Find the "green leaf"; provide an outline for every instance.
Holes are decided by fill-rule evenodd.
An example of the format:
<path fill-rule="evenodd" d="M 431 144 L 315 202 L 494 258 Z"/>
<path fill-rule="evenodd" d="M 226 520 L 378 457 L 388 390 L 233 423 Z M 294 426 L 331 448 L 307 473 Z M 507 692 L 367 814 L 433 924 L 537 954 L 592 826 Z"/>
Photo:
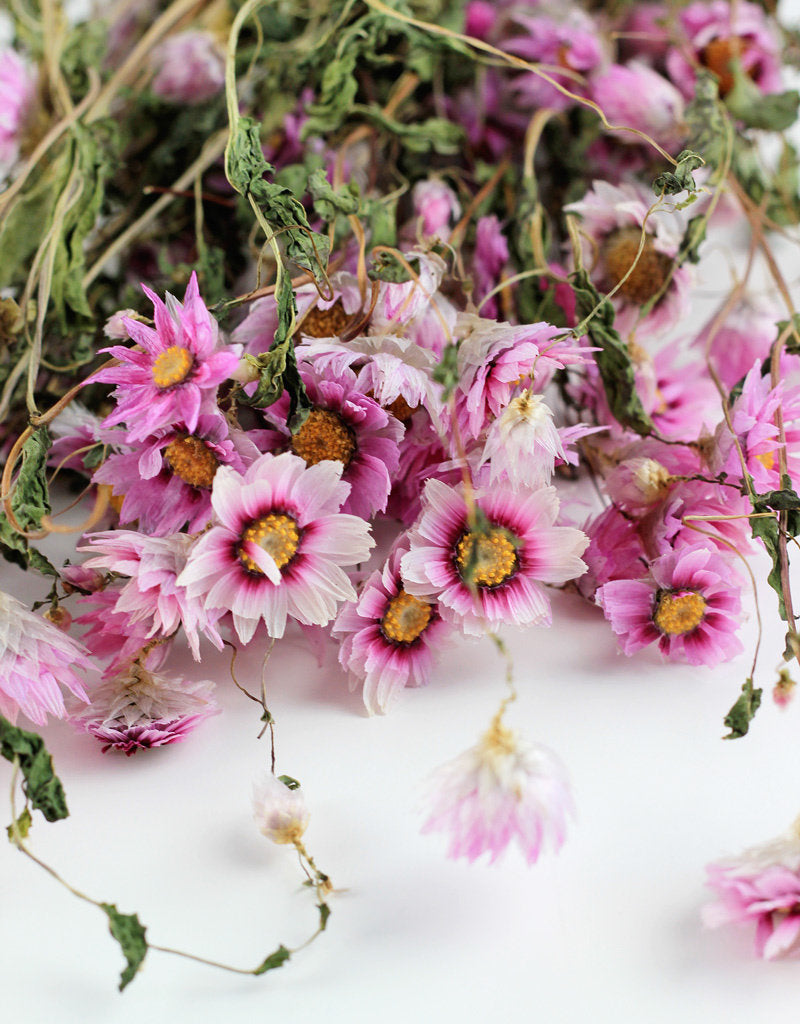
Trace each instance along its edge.
<path fill-rule="evenodd" d="M 47 481 L 47 453 L 52 443 L 46 427 L 42 426 L 35 429 L 24 445 L 22 451 L 22 462 L 11 504 L 11 508 L 18 523 L 25 530 L 40 528 L 42 517 L 51 511 Z"/>
<path fill-rule="evenodd" d="M 736 58 L 731 60 L 730 65 L 734 80 L 734 85 L 725 98 L 726 105 L 730 112 L 749 127 L 775 131 L 784 131 L 796 121 L 800 102 L 800 94 L 795 89 L 781 93 L 764 94 L 750 77 L 744 72 L 740 60 Z"/>
<path fill-rule="evenodd" d="M 33 568 L 45 575 L 58 577 L 58 571 L 47 558 L 43 555 L 12 527 L 5 514 L 0 511 L 0 553 L 8 561 L 24 569 Z"/>
<path fill-rule="evenodd" d="M 776 514 L 786 511 L 786 531 L 791 536 L 797 536 L 800 532 L 800 498 L 791 487 L 791 481 L 785 476 L 782 480 L 783 487 L 779 490 L 756 496 L 752 501 L 754 515 L 750 520 L 752 536 L 761 538 L 772 561 L 772 568 L 766 580 L 778 596 L 779 613 L 783 621 L 787 619 L 781 580 L 780 553 L 780 525 Z M 776 513 L 771 516 L 764 513 Z"/>
<path fill-rule="evenodd" d="M 677 259 L 678 264 L 682 264 L 685 259 L 695 264 L 700 261 L 699 248 L 705 240 L 708 218 L 704 215 L 700 215 L 689 220 L 681 243 Z"/>
<path fill-rule="evenodd" d="M 442 358 L 433 371 L 433 380 L 443 386 L 442 401 L 448 401 L 459 383 L 458 352 L 458 344 L 447 344 L 443 351 Z"/>
<path fill-rule="evenodd" d="M 368 277 L 372 280 L 378 280 L 388 283 L 404 283 L 413 279 L 406 266 L 406 262 L 417 273 L 419 269 L 419 259 L 412 259 L 405 262 L 400 260 L 392 252 L 380 252 L 368 272 Z"/>
<path fill-rule="evenodd" d="M 101 905 L 109 920 L 109 929 L 113 937 L 119 944 L 127 963 L 120 976 L 119 990 L 123 991 L 127 985 L 131 982 L 140 968 L 147 954 L 148 946 L 145 936 L 146 930 L 139 921 L 137 915 L 124 915 L 119 913 L 115 905 L 103 903 Z"/>
<path fill-rule="evenodd" d="M 417 153 L 426 153 L 431 150 L 444 155 L 458 153 L 461 147 L 464 139 L 464 131 L 460 126 L 444 118 L 434 117 L 421 121 L 402 122 L 387 115 L 377 106 L 355 105 L 353 110 L 374 121 L 395 139 L 399 139 L 408 150 Z"/>
<path fill-rule="evenodd" d="M 7 832 L 9 839 L 12 843 L 16 843 L 20 840 L 24 840 L 28 836 L 32 823 L 32 818 L 27 805 L 15 821 L 7 827 Z"/>
<path fill-rule="evenodd" d="M 326 929 L 328 920 L 331 914 L 330 908 L 327 903 L 323 902 L 317 905 L 320 917 L 320 922 L 319 927 L 322 932 Z"/>
<path fill-rule="evenodd" d="M 684 150 L 678 155 L 677 164 L 674 170 L 662 173 L 655 178 L 652 185 L 653 192 L 657 195 L 665 194 L 674 195 L 686 191 L 693 193 L 697 191 L 697 186 L 694 180 L 693 172 L 705 164 L 703 158 L 690 150 Z"/>
<path fill-rule="evenodd" d="M 585 318 L 599 305 L 598 310 L 586 327 L 586 332 L 592 344 L 599 349 L 594 355 L 612 413 L 619 423 L 644 436 L 650 434 L 654 429 L 652 421 L 645 411 L 636 390 L 634 370 L 628 349 L 613 325 L 615 313 L 610 300 L 601 300 L 600 292 L 591 284 L 585 269 L 570 274 L 570 280 L 576 300 L 578 317 Z"/>
<path fill-rule="evenodd" d="M 352 108 L 355 97 L 358 91 L 358 84 L 355 76 L 358 54 L 355 48 L 351 47 L 339 57 L 329 62 L 325 68 L 315 102 L 307 108 L 308 117 L 301 132 L 301 138 L 305 140 L 314 135 L 325 135 L 339 128 L 346 119 Z"/>
<path fill-rule="evenodd" d="M 281 967 L 291 957 L 291 953 L 285 946 L 281 944 L 278 949 L 265 959 L 262 964 L 253 971 L 253 975 L 260 975 L 277 968 Z"/>
<path fill-rule="evenodd" d="M 300 783 L 295 779 L 287 775 L 278 775 L 278 780 L 284 784 L 288 789 L 292 790 L 296 790 L 300 788 Z"/>
<path fill-rule="evenodd" d="M 725 109 L 719 98 L 716 78 L 711 72 L 699 69 L 696 78 L 694 99 L 687 106 L 684 119 L 689 130 L 687 145 L 688 149 L 699 154 L 710 165 L 715 168 L 721 163 L 726 147 L 728 128 Z"/>
<path fill-rule="evenodd" d="M 748 677 L 743 685 L 741 694 L 724 718 L 724 724 L 731 731 L 722 738 L 727 739 L 740 738 L 748 733 L 749 726 L 760 706 L 762 695 L 762 689 L 753 687 L 753 679 Z"/>
<path fill-rule="evenodd" d="M 324 168 L 312 171 L 308 178 L 308 189 L 314 201 L 315 212 L 324 220 L 329 223 L 335 221 L 338 214 L 349 215 L 356 214 L 359 209 L 359 189 L 355 183 L 350 183 L 335 191 L 327 180 L 326 172 Z"/>
<path fill-rule="evenodd" d="M 22 788 L 27 800 L 51 822 L 68 818 L 66 799 L 62 784 L 54 771 L 52 759 L 41 737 L 37 734 L 23 730 L 12 724 L 0 714 L 0 755 L 12 763 L 17 760 L 24 779 Z"/>

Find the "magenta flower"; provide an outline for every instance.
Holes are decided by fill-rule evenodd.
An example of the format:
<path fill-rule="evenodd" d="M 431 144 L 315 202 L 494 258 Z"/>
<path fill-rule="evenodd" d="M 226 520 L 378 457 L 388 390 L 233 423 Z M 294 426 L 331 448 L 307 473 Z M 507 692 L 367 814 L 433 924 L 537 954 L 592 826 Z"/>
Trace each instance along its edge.
<path fill-rule="evenodd" d="M 708 353 L 715 369 L 723 384 L 730 389 L 743 380 L 756 360 L 763 361 L 769 358 L 771 346 L 777 336 L 776 325 L 783 315 L 780 309 L 775 304 L 755 296 L 747 296 L 732 311 L 721 327 L 716 331 L 708 345 L 711 323 L 707 324 L 693 342 L 704 354 Z M 783 353 L 781 363 L 782 377 L 798 365 L 798 357 Z"/>
<path fill-rule="evenodd" d="M 92 656 L 101 661 L 107 660 L 103 673 L 103 678 L 110 678 L 128 669 L 132 662 L 140 658 L 144 648 L 150 646 L 149 625 L 145 620 L 133 621 L 129 613 L 115 609 L 123 588 L 118 586 L 110 586 L 81 599 L 80 603 L 90 609 L 75 620 L 76 625 L 87 627 L 82 639 Z M 151 670 L 158 670 L 166 659 L 170 644 L 162 644 L 152 647 L 144 657 L 144 665 Z"/>
<path fill-rule="evenodd" d="M 415 220 L 419 221 L 423 235 L 430 237 L 437 236 L 446 240 L 451 224 L 461 215 L 461 208 L 454 191 L 439 178 L 418 181 L 412 191 L 412 200 Z"/>
<path fill-rule="evenodd" d="M 116 346 L 105 349 L 121 363 L 97 372 L 89 380 L 114 384 L 117 407 L 104 421 L 104 427 L 125 423 L 126 441 L 132 443 L 143 440 L 155 430 L 183 423 L 190 433 L 197 428 L 200 415 L 215 413 L 217 387 L 236 370 L 239 362 L 238 346 L 218 347 L 218 326 L 200 297 L 196 274 L 192 273 L 182 304 L 167 292 L 166 304 L 144 285 L 143 289 L 154 304 L 155 329 L 129 317 L 124 320 L 129 336 L 143 351 Z"/>
<path fill-rule="evenodd" d="M 758 956 L 771 960 L 800 953 L 800 841 L 797 822 L 788 832 L 769 842 L 746 850 L 740 856 L 709 865 L 707 884 L 716 891 L 717 901 L 703 908 L 703 922 L 713 928 L 730 923 L 743 924 L 756 923 L 755 948 Z"/>
<path fill-rule="evenodd" d="M 437 769 L 431 780 L 431 811 L 421 831 L 441 831 L 449 836 L 448 856 L 454 859 L 462 857 L 472 863 L 484 853 L 490 853 L 489 863 L 494 863 L 502 852 L 515 840 L 529 866 L 535 863 L 546 844 L 558 851 L 564 842 L 568 817 L 574 814 L 570 785 L 564 766 L 554 753 L 543 745 L 525 743 L 496 720 L 478 744 Z"/>
<path fill-rule="evenodd" d="M 645 219 L 656 198 L 642 186 L 631 182 L 616 186 L 596 180 L 582 200 L 568 205 L 564 210 L 581 215 L 586 235 L 584 257 L 587 266 L 593 266 L 592 279 L 600 291 L 607 292 L 619 286 L 611 300 L 616 310 L 615 326 L 623 336 L 633 333 L 650 336 L 661 333 L 675 326 L 688 310 L 690 273 L 686 266 L 677 267 L 674 261 L 681 244 L 683 225 L 678 214 L 659 209 Z M 644 245 L 632 272 L 626 277 L 636 257 L 644 230 Z M 646 314 L 641 308 L 656 300 Z"/>
<path fill-rule="evenodd" d="M 92 668 L 83 647 L 47 620 L 27 610 L 23 604 L 7 593 L 0 591 L 0 713 L 14 724 L 19 710 L 37 725 L 46 725 L 48 713 L 59 718 L 66 717 L 62 686 L 82 701 L 88 700 L 85 689 L 75 669 L 86 671 Z"/>
<path fill-rule="evenodd" d="M 225 54 L 223 48 L 211 33 L 198 30 L 186 30 L 170 36 L 161 43 L 153 53 L 153 61 L 157 68 L 156 74 L 151 84 L 152 91 L 167 102 L 175 104 L 198 104 L 210 99 L 223 90 L 225 78 Z"/>
<path fill-rule="evenodd" d="M 140 528 L 155 536 L 165 536 L 186 527 L 191 534 L 207 526 L 211 516 L 210 495 L 214 477 L 220 465 L 228 465 L 242 473 L 246 465 L 260 454 L 243 432 L 232 432 L 225 418 L 218 412 L 200 415 L 193 432 L 181 423 L 159 429 L 132 450 L 111 453 L 94 474 L 92 481 L 111 485 L 116 496 L 122 497 L 119 520 L 123 523 L 138 521 Z M 104 439 L 109 440 L 112 436 L 107 432 Z"/>
<path fill-rule="evenodd" d="M 738 58 L 744 71 L 764 93 L 778 92 L 781 88 L 780 65 L 781 44 L 777 32 L 760 6 L 745 0 L 732 4 L 724 0 L 700 1 L 688 6 L 679 12 L 679 22 L 685 37 L 680 46 L 670 48 L 666 57 L 666 66 L 671 78 L 689 100 L 694 94 L 695 67 L 705 67 L 718 77 L 720 96 L 726 96 L 735 85 L 730 61 Z"/>
<path fill-rule="evenodd" d="M 543 487 L 527 494 L 496 486 L 489 493 L 476 492 L 475 499 L 486 525 L 481 530 L 471 526 L 462 490 L 432 479 L 426 484 L 422 517 L 410 534 L 410 550 L 401 560 L 405 590 L 418 598 L 438 600 L 441 613 L 466 632 L 475 634 L 507 624 L 551 624 L 550 604 L 542 583 L 564 583 L 581 575 L 587 569 L 580 556 L 589 541 L 580 530 L 554 525 L 559 509 L 558 495 L 553 487 Z"/>
<path fill-rule="evenodd" d="M 612 504 L 604 512 L 585 523 L 583 528 L 590 541 L 583 556 L 588 566 L 587 573 L 578 580 L 578 588 L 585 597 L 592 600 L 597 589 L 612 580 L 625 579 L 638 579 L 644 570 L 645 564 L 644 548 L 635 522 Z"/>
<path fill-rule="evenodd" d="M 206 609 L 230 609 L 238 637 L 247 644 L 263 619 L 270 637 L 283 637 L 288 615 L 305 624 L 324 625 L 334 617 L 341 600 L 355 600 L 355 591 L 342 567 L 365 561 L 373 543 L 365 520 L 339 511 L 350 489 L 341 479 L 342 465 L 328 460 L 307 468 L 303 460 L 289 452 L 276 456 L 266 454 L 254 462 L 243 476 L 224 466 L 215 476 L 211 503 L 220 525 L 212 527 L 195 545 L 176 585 L 185 587 L 189 600 L 203 600 Z"/>
<path fill-rule="evenodd" d="M 36 89 L 36 73 L 12 48 L 0 49 L 0 182 L 8 174 L 18 159 L 23 132 L 34 102 Z"/>
<path fill-rule="evenodd" d="M 686 128 L 682 125 L 684 102 L 681 93 L 668 80 L 644 63 L 634 61 L 627 65 L 613 64 L 590 80 L 589 97 L 598 104 L 612 125 L 637 129 L 651 137 L 669 152 L 678 151 L 686 135 Z M 631 132 L 617 131 L 611 134 L 615 141 L 627 144 L 642 144 L 643 140 Z"/>
<path fill-rule="evenodd" d="M 343 607 L 333 627 L 333 635 L 340 639 L 339 662 L 350 675 L 352 688 L 362 681 L 364 704 L 370 713 L 385 712 L 403 687 L 424 685 L 429 682 L 437 647 L 451 631 L 451 626 L 442 619 L 435 604 L 415 597 L 404 590 L 399 561 L 408 549 L 406 537 L 400 537 L 381 571 L 376 570 L 365 582 L 357 601 Z"/>
<path fill-rule="evenodd" d="M 711 666 L 730 659 L 742 651 L 742 646 L 736 634 L 740 617 L 740 598 L 730 560 L 725 558 L 714 548 L 693 544 L 665 554 L 653 561 L 648 578 L 612 580 L 598 589 L 596 599 L 617 636 L 624 654 L 630 655 L 652 643 L 657 643 L 662 654 L 669 659 L 687 661 L 691 664 Z"/>
<path fill-rule="evenodd" d="M 215 626 L 223 611 L 209 612 L 198 602 L 189 600 L 183 587 L 177 585 L 177 578 L 185 566 L 193 541 L 187 534 L 177 534 L 167 537 L 150 537 L 134 531 L 117 530 L 85 535 L 89 544 L 78 549 L 82 551 L 100 552 L 82 563 L 85 569 L 101 569 L 131 578 L 120 588 L 113 612 L 128 615 L 131 626 L 145 628 L 145 639 L 171 636 L 183 625 L 194 659 L 200 661 L 199 638 L 200 631 L 221 651 L 223 642 Z"/>
<path fill-rule="evenodd" d="M 482 301 L 500 282 L 502 272 L 509 258 L 508 243 L 496 215 L 479 217 L 476 226 L 476 236 L 472 270 L 474 286 L 473 299 L 480 307 L 481 314 L 488 319 L 495 319 L 498 314 L 498 297 L 494 296 L 485 302 Z"/>
<path fill-rule="evenodd" d="M 370 397 L 358 389 L 354 372 L 346 367 L 335 377 L 319 373 L 313 365 L 303 364 L 300 370 L 312 408 L 307 420 L 297 432 L 291 434 L 286 426 L 290 398 L 286 393 L 265 411 L 265 416 L 288 442 L 290 449 L 310 467 L 330 459 L 342 466 L 342 480 L 350 484 L 351 489 L 342 509 L 366 519 L 385 509 L 391 487 L 391 480 L 399 461 L 398 445 L 404 433 L 403 425 Z"/>
<path fill-rule="evenodd" d="M 199 723 L 220 711 L 213 697 L 214 684 L 207 680 L 195 682 L 181 677 L 169 677 L 147 669 L 137 662 L 119 675 L 105 680 L 93 693 L 90 706 L 71 714 L 70 721 L 77 731 L 91 734 L 103 744 L 103 753 L 113 748 L 130 756 L 142 749 L 149 749 L 185 740 Z"/>

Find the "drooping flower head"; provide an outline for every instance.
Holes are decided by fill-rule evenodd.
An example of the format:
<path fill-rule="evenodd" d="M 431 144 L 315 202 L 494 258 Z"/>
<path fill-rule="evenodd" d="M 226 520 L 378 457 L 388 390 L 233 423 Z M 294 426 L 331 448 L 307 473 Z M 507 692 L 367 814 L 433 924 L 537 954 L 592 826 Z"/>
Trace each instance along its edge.
<path fill-rule="evenodd" d="M 263 619 L 270 637 L 282 637 L 288 615 L 305 624 L 324 625 L 333 618 L 341 601 L 355 599 L 354 587 L 341 567 L 367 560 L 372 543 L 367 522 L 359 517 L 339 512 L 350 486 L 341 480 L 342 465 L 328 460 L 309 467 L 299 457 L 289 452 L 276 456 L 267 454 L 254 461 L 243 476 L 224 466 L 215 475 L 211 501 L 218 523 L 202 536 L 194 546 L 176 585 L 185 587 L 189 600 L 202 600 L 206 608 L 231 610 L 238 637 L 247 644 Z"/>
<path fill-rule="evenodd" d="M 23 604 L 9 594 L 0 590 L 0 713 L 14 723 L 19 710 L 37 725 L 45 725 L 48 713 L 58 718 L 66 717 L 62 686 L 82 701 L 88 700 L 85 688 L 75 669 L 89 671 L 91 664 L 79 644 L 46 619 L 27 610 Z"/>
<path fill-rule="evenodd" d="M 756 924 L 755 947 L 758 956 L 769 960 L 800 954 L 800 823 L 796 822 L 785 834 L 761 845 L 750 848 L 737 856 L 707 866 L 707 883 L 716 893 L 717 901 L 703 908 L 703 921 L 709 928 L 727 924 Z"/>
<path fill-rule="evenodd" d="M 36 75 L 32 68 L 12 48 L 0 48 L 0 183 L 17 161 L 24 130 L 33 105 L 36 88 Z"/>
<path fill-rule="evenodd" d="M 422 517 L 410 534 L 410 550 L 400 561 L 405 589 L 418 598 L 438 600 L 440 612 L 468 633 L 480 634 L 487 627 L 496 628 L 504 624 L 550 624 L 550 604 L 542 583 L 563 583 L 581 575 L 586 567 L 580 556 L 588 542 L 581 530 L 554 525 L 560 504 L 554 487 L 542 487 L 526 494 L 499 486 L 488 492 L 476 491 L 475 500 L 482 524 L 471 523 L 469 509 L 462 490 L 432 479 L 426 484 Z"/>
<path fill-rule="evenodd" d="M 153 431 L 183 423 L 190 433 L 196 429 L 200 415 L 216 413 L 216 397 L 218 386 L 235 371 L 239 362 L 238 346 L 218 346 L 218 324 L 200 298 L 196 274 L 192 273 L 182 304 L 167 292 L 166 303 L 143 285 L 143 289 L 154 304 L 155 329 L 131 318 L 125 318 L 124 323 L 130 337 L 142 351 L 114 345 L 106 350 L 121 364 L 98 371 L 89 380 L 114 384 L 117 407 L 104 421 L 104 427 L 125 423 L 128 443 L 144 440 Z"/>
<path fill-rule="evenodd" d="M 184 740 L 200 722 L 220 711 L 213 697 L 214 684 L 207 680 L 195 682 L 181 677 L 167 676 L 148 669 L 136 662 L 121 674 L 104 680 L 92 693 L 90 706 L 70 715 L 71 724 L 79 731 L 91 734 L 103 744 L 103 753 L 113 748 L 131 756 L 140 750 L 153 748 Z"/>
<path fill-rule="evenodd" d="M 564 766 L 554 753 L 544 746 L 523 741 L 496 720 L 479 743 L 439 768 L 430 781 L 431 809 L 422 832 L 441 831 L 449 837 L 448 855 L 455 859 L 463 857 L 471 863 L 488 851 L 490 863 L 494 863 L 502 852 L 515 840 L 529 866 L 537 861 L 544 847 L 549 845 L 557 852 L 565 839 L 567 820 L 574 812 L 569 781 Z"/>
<path fill-rule="evenodd" d="M 362 682 L 364 704 L 370 713 L 385 712 L 403 687 L 423 685 L 429 682 L 438 647 L 452 631 L 451 625 L 441 618 L 436 603 L 418 598 L 405 591 L 400 570 L 401 558 L 409 548 L 404 535 L 393 549 L 382 570 L 377 570 L 365 581 L 357 601 L 343 606 L 332 631 L 340 641 L 339 662 L 350 675 L 351 687 Z"/>
<path fill-rule="evenodd" d="M 253 805 L 254 817 L 261 832 L 275 844 L 295 844 L 299 842 L 307 827 L 309 814 L 301 788 L 297 785 L 288 785 L 268 772 L 253 786 Z"/>
<path fill-rule="evenodd" d="M 612 580 L 598 589 L 596 597 L 619 640 L 623 652 L 629 655 L 655 642 L 664 656 L 674 660 L 684 660 L 694 665 L 714 665 L 731 658 L 742 651 L 742 645 L 736 634 L 740 619 L 740 599 L 731 560 L 721 555 L 716 548 L 695 543 L 670 552 L 652 562 L 648 578 Z"/>

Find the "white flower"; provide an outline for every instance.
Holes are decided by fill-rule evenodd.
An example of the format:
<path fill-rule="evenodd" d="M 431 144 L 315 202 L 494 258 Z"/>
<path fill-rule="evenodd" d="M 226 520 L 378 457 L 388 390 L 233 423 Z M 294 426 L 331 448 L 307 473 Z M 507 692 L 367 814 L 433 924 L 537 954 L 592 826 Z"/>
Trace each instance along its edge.
<path fill-rule="evenodd" d="M 565 455 L 559 432 L 553 422 L 553 412 L 540 395 L 525 391 L 510 402 L 499 418 L 490 425 L 481 463 L 490 462 L 490 478 L 493 482 L 504 477 L 515 485 L 534 487 L 542 483 L 549 483 L 557 458 L 565 459 Z"/>
<path fill-rule="evenodd" d="M 253 796 L 254 817 L 261 832 L 268 838 L 278 844 L 294 844 L 299 842 L 308 824 L 309 813 L 302 793 L 299 787 L 291 788 L 272 774 L 267 774 L 254 785 Z"/>

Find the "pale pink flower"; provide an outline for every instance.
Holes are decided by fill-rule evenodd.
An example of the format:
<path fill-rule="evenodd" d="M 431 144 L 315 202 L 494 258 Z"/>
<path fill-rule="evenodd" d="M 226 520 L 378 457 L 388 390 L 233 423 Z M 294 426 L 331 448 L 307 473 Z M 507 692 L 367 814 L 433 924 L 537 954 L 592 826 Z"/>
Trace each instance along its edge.
<path fill-rule="evenodd" d="M 461 215 L 461 207 L 453 190 L 440 179 L 432 178 L 417 182 L 412 191 L 411 197 L 415 219 L 420 221 L 423 235 L 430 237 L 438 237 L 445 240 L 452 223 Z"/>
<path fill-rule="evenodd" d="M 668 80 L 644 63 L 633 61 L 628 65 L 614 64 L 590 79 L 589 97 L 598 104 L 611 125 L 637 129 L 649 136 L 670 152 L 678 151 L 688 131 L 683 124 L 684 104 L 682 95 Z M 632 132 L 616 131 L 611 133 L 615 141 L 628 144 L 642 144 L 643 140 Z"/>
<path fill-rule="evenodd" d="M 596 599 L 617 636 L 624 654 L 630 655 L 654 642 L 665 657 L 674 660 L 685 660 L 694 665 L 714 665 L 730 659 L 742 651 L 742 645 L 736 634 L 740 621 L 741 606 L 736 573 L 732 571 L 731 560 L 721 555 L 716 548 L 696 543 L 665 554 L 653 561 L 647 578 L 612 580 L 598 589 Z"/>
<path fill-rule="evenodd" d="M 630 510 L 640 512 L 661 501 L 666 497 L 673 482 L 672 474 L 658 461 L 648 457 L 636 456 L 622 461 L 609 473 L 604 482 L 608 493 L 614 503 Z"/>
<path fill-rule="evenodd" d="M 438 647 L 452 631 L 452 627 L 440 617 L 436 603 L 419 599 L 405 591 L 400 570 L 401 558 L 408 549 L 407 538 L 400 536 L 382 570 L 376 570 L 364 583 L 356 602 L 344 605 L 333 627 L 333 635 L 340 640 L 339 662 L 349 674 L 352 688 L 363 682 L 363 701 L 370 714 L 386 711 L 403 687 L 424 685 L 429 682 Z"/>
<path fill-rule="evenodd" d="M 200 30 L 185 30 L 168 37 L 153 51 L 153 62 L 156 68 L 156 74 L 151 84 L 152 92 L 172 104 L 198 104 L 210 99 L 223 90 L 225 79 L 225 55 L 223 47 L 211 33 Z"/>
<path fill-rule="evenodd" d="M 415 277 L 403 283 L 382 283 L 371 321 L 373 329 L 401 333 L 400 329 L 424 316 L 431 306 L 445 273 L 446 265 L 443 259 L 435 253 L 416 248 L 402 254 L 411 266 L 416 268 Z"/>
<path fill-rule="evenodd" d="M 200 297 L 196 274 L 192 273 L 182 305 L 168 292 L 164 302 L 144 285 L 143 289 L 154 304 L 155 330 L 132 318 L 125 318 L 124 323 L 130 337 L 143 351 L 115 345 L 106 349 L 120 364 L 96 372 L 88 381 L 114 384 L 117 407 L 104 421 L 105 428 L 125 423 L 127 443 L 141 441 L 156 430 L 182 423 L 192 433 L 197 426 L 200 415 L 217 412 L 216 399 L 218 386 L 236 370 L 239 360 L 239 346 L 219 346 L 217 324 Z"/>
<path fill-rule="evenodd" d="M 19 710 L 37 725 L 46 725 L 48 713 L 59 718 L 66 717 L 62 686 L 82 701 L 88 700 L 85 688 L 75 669 L 88 671 L 91 667 L 84 648 L 54 625 L 42 617 L 30 612 L 20 601 L 0 590 L 0 713 L 14 724 Z"/>
<path fill-rule="evenodd" d="M 544 745 L 526 743 L 496 720 L 478 744 L 437 769 L 430 782 L 431 808 L 422 832 L 443 831 L 449 838 L 448 856 L 454 859 L 464 857 L 471 863 L 485 853 L 489 853 L 489 863 L 494 863 L 502 852 L 515 840 L 529 866 L 535 863 L 547 845 L 557 852 L 564 842 L 568 818 L 574 814 L 570 785 L 564 766 L 558 757 Z"/>
<path fill-rule="evenodd" d="M 36 90 L 36 73 L 22 57 L 10 48 L 2 48 L 0 52 L 0 183 L 10 171 L 18 159 L 23 132 L 34 102 Z"/>
<path fill-rule="evenodd" d="M 462 490 L 432 479 L 426 483 L 422 516 L 410 535 L 410 551 L 402 559 L 401 566 L 405 589 L 418 598 L 438 600 L 441 613 L 468 633 L 481 634 L 485 629 L 508 625 L 551 624 L 550 604 L 543 583 L 564 583 L 581 575 L 587 569 L 580 556 L 589 541 L 580 530 L 554 525 L 560 506 L 555 488 L 549 487 L 521 493 L 499 486 L 488 492 L 476 491 L 474 498 L 484 524 L 480 529 L 470 524 L 468 507 Z"/>
<path fill-rule="evenodd" d="M 526 390 L 512 400 L 504 411 L 490 426 L 480 462 L 489 462 L 490 480 L 495 481 L 504 477 L 513 485 L 535 487 L 542 483 L 549 484 L 557 459 L 564 460 L 565 454 L 558 429 L 553 422 L 553 411 L 540 396 Z"/>
<path fill-rule="evenodd" d="M 192 548 L 186 567 L 176 583 L 185 589 L 190 600 L 202 599 L 206 608 L 231 610 L 236 631 L 243 643 L 249 642 L 262 619 L 270 636 L 280 638 L 284 632 L 288 615 L 305 624 L 324 625 L 335 617 L 340 601 L 355 599 L 355 590 L 341 566 L 350 566 L 366 560 L 373 543 L 365 520 L 339 511 L 348 494 L 350 486 L 341 480 L 342 464 L 326 460 L 308 468 L 301 459 L 289 452 L 276 456 L 266 454 L 255 461 L 243 476 L 224 466 L 216 473 L 212 493 L 212 506 L 220 524 L 209 529 Z"/>
<path fill-rule="evenodd" d="M 769 960 L 800 954 L 800 823 L 796 822 L 787 832 L 771 841 L 748 849 L 739 855 L 707 866 L 707 884 L 716 892 L 717 901 L 703 908 L 703 921 L 709 928 L 727 924 L 756 924 L 755 947 L 758 956 Z"/>
<path fill-rule="evenodd" d="M 693 342 L 705 355 L 706 351 L 722 383 L 729 389 L 742 382 L 756 360 L 763 362 L 769 358 L 771 347 L 778 335 L 776 324 L 782 319 L 783 313 L 777 305 L 758 296 L 749 295 L 738 303 L 718 330 L 714 334 L 709 348 L 708 341 L 713 320 L 703 328 Z M 785 378 L 791 373 L 797 374 L 800 361 L 797 356 L 783 354 L 781 358 L 781 376 Z"/>
<path fill-rule="evenodd" d="M 294 844 L 299 842 L 307 827 L 309 814 L 301 788 L 297 785 L 289 786 L 271 773 L 267 773 L 253 786 L 253 807 L 254 817 L 260 831 L 275 844 Z"/>
<path fill-rule="evenodd" d="M 87 464 L 87 459 L 98 452 L 96 445 L 104 439 L 100 418 L 90 411 L 78 401 L 73 401 L 57 417 L 50 426 L 50 431 L 53 442 L 48 452 L 48 465 L 58 468 L 65 468 L 91 476 L 92 466 Z"/>
<path fill-rule="evenodd" d="M 142 749 L 149 749 L 184 740 L 204 720 L 220 711 L 213 697 L 214 684 L 210 680 L 190 681 L 184 678 L 167 676 L 145 668 L 137 661 L 119 675 L 104 680 L 92 693 L 90 706 L 75 712 L 70 716 L 71 724 L 79 731 L 91 734 L 103 744 L 103 752 L 113 749 L 122 751 L 129 756 Z"/>

